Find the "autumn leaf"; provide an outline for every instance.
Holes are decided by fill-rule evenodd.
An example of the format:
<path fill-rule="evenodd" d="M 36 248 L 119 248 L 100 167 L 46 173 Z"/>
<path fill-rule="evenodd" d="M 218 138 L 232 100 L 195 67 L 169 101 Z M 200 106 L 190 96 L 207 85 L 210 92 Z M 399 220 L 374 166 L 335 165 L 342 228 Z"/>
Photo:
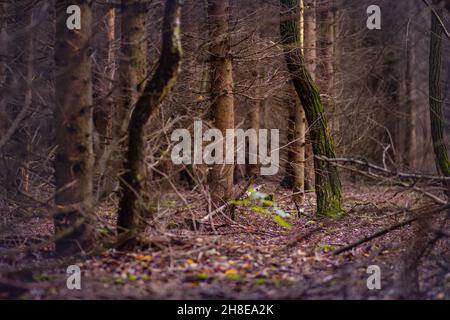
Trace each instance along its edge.
<path fill-rule="evenodd" d="M 238 274 L 238 271 L 235 269 L 229 269 L 225 271 L 225 275 L 230 276 L 234 276 Z"/>
<path fill-rule="evenodd" d="M 150 262 L 152 260 L 152 256 L 148 255 L 136 255 L 135 258 L 136 260 L 141 261 Z"/>

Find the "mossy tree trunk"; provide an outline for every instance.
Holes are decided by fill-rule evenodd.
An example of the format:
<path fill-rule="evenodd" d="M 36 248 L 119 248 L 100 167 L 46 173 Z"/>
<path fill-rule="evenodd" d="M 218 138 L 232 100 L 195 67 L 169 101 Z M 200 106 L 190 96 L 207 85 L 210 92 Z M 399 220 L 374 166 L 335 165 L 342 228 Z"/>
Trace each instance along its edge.
<path fill-rule="evenodd" d="M 333 139 L 330 134 L 324 112 L 324 108 L 320 98 L 319 92 L 306 67 L 304 59 L 299 43 L 298 21 L 295 17 L 298 12 L 298 0 L 280 0 L 281 19 L 280 20 L 280 32 L 285 51 L 285 55 L 288 68 L 291 73 L 292 79 L 294 86 L 303 106 L 309 127 L 313 151 L 316 156 L 315 161 L 315 190 L 317 198 L 317 214 L 333 217 L 343 214 L 342 205 L 341 184 L 337 168 L 330 163 L 318 158 L 322 157 L 335 158 L 335 151 Z"/>
<path fill-rule="evenodd" d="M 142 94 L 138 99 L 132 113 L 128 128 L 128 138 L 126 160 L 124 164 L 125 171 L 121 179 L 121 196 L 119 205 L 118 218 L 119 248 L 127 250 L 131 249 L 141 242 L 140 235 L 144 230 L 147 219 L 151 218 L 151 210 L 146 196 L 147 188 L 147 171 L 145 165 L 145 155 L 144 128 L 151 115 L 157 111 L 160 105 L 170 92 L 176 81 L 181 60 L 180 25 L 181 0 L 167 0 L 164 17 L 161 55 L 155 73 L 146 84 Z"/>
<path fill-rule="evenodd" d="M 56 38 L 55 49 L 56 77 L 55 81 L 56 99 L 55 119 L 56 123 L 56 142 L 58 146 L 54 162 L 56 194 L 55 198 L 56 210 L 54 218 L 56 238 L 56 249 L 59 254 L 68 255 L 81 250 L 87 250 L 92 243 L 91 228 L 93 182 L 92 184 L 94 158 L 93 153 L 93 130 L 91 65 L 89 49 L 89 42 L 91 35 L 91 1 L 83 0 L 56 0 Z M 81 8 L 81 30 L 69 30 L 66 25 L 67 14 L 65 9 L 74 4 Z"/>
<path fill-rule="evenodd" d="M 429 96 L 430 114 L 431 132 L 435 157 L 437 168 L 446 177 L 450 176 L 450 164 L 444 137 L 445 121 L 442 108 L 443 94 L 442 96 L 441 81 L 442 53 L 442 47 L 443 29 L 435 15 L 436 14 L 431 13 L 431 24 L 429 62 Z M 443 16 L 443 10 L 439 8 L 435 9 L 437 15 L 441 17 Z M 447 190 L 447 195 L 450 196 L 450 182 L 447 182 L 446 186 Z M 437 4 L 439 1 L 435 1 Z"/>
<path fill-rule="evenodd" d="M 211 43 L 210 47 L 211 73 L 211 93 L 213 121 L 216 128 L 220 130 L 225 138 L 226 128 L 230 129 L 234 128 L 234 100 L 233 91 L 232 58 L 230 52 L 229 15 L 229 0 L 208 0 L 208 12 L 210 36 Z M 218 164 L 213 166 L 210 178 L 210 186 L 213 202 L 219 202 L 225 200 L 231 197 L 233 189 L 233 176 L 234 164 Z M 223 143 L 225 155 L 225 139 Z"/>

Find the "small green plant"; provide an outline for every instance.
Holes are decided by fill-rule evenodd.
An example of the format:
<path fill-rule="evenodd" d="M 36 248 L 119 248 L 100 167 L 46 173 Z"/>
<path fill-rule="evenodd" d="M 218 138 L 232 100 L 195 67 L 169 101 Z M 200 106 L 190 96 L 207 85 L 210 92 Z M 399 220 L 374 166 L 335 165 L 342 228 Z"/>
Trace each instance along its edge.
<path fill-rule="evenodd" d="M 320 244 L 318 248 L 324 252 L 325 253 L 327 253 L 335 250 L 336 248 L 335 246 L 328 244 Z"/>
<path fill-rule="evenodd" d="M 282 209 L 277 206 L 275 199 L 275 195 L 272 193 L 270 194 L 258 191 L 253 188 L 249 188 L 248 191 L 249 195 L 249 199 L 241 200 L 235 200 L 229 201 L 229 205 L 230 204 L 238 206 L 250 206 L 252 211 L 270 216 L 274 221 L 282 227 L 288 230 L 292 228 L 291 224 L 286 220 L 291 218 L 291 215 Z"/>

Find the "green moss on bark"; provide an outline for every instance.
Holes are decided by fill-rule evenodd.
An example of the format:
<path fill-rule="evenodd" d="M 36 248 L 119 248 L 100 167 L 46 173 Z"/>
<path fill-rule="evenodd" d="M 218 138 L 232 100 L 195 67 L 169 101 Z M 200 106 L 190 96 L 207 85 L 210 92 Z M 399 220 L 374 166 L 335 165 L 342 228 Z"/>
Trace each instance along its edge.
<path fill-rule="evenodd" d="M 284 47 L 286 60 L 288 68 L 291 73 L 293 83 L 296 91 L 302 103 L 310 130 L 310 135 L 312 142 L 313 151 L 316 156 L 324 156 L 327 158 L 335 158 L 335 149 L 333 139 L 329 131 L 327 122 L 324 112 L 324 107 L 320 98 L 319 90 L 313 80 L 306 67 L 303 55 L 301 51 L 299 37 L 298 22 L 295 18 L 298 12 L 298 0 L 280 0 L 281 13 L 280 22 L 280 32 Z M 343 214 L 342 203 L 341 184 L 337 168 L 329 162 L 315 158 L 315 185 L 317 200 L 317 214 L 331 217 L 337 217 Z"/>
<path fill-rule="evenodd" d="M 436 14 L 431 14 L 431 23 L 429 65 L 429 94 L 430 116 L 431 131 L 435 158 L 437 166 L 443 175 L 447 177 L 450 176 L 450 161 L 449 163 L 447 148 L 445 142 L 444 135 L 445 121 L 442 109 L 442 105 L 443 97 L 441 87 L 442 46 L 443 29 L 435 15 Z M 442 17 L 443 9 L 436 9 L 436 13 Z M 446 185 L 448 196 L 450 193 L 450 184 L 448 181 Z"/>

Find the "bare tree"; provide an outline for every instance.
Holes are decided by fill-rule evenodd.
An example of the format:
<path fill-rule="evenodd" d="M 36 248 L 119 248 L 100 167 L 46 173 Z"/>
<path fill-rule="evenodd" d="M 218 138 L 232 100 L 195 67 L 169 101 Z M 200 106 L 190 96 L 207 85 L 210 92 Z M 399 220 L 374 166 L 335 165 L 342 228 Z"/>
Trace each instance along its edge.
<path fill-rule="evenodd" d="M 121 195 L 118 213 L 118 231 L 120 235 L 119 246 L 123 249 L 131 249 L 141 242 L 139 237 L 151 215 L 151 210 L 148 206 L 145 195 L 147 191 L 147 172 L 144 161 L 145 155 L 144 127 L 152 115 L 156 112 L 160 105 L 170 92 L 176 81 L 181 60 L 180 25 L 181 0 L 167 0 L 164 15 L 161 56 L 156 70 L 153 76 L 146 84 L 134 107 L 128 128 L 128 138 L 126 160 L 124 164 L 125 172 L 121 178 Z"/>

